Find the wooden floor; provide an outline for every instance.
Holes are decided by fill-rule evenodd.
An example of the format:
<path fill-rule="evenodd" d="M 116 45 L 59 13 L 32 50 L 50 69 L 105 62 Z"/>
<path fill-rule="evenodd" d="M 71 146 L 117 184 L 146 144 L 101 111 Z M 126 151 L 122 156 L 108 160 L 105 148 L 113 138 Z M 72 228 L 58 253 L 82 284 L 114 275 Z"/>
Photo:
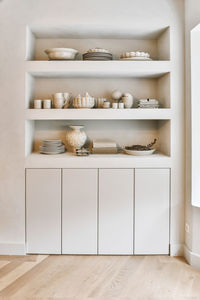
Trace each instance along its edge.
<path fill-rule="evenodd" d="M 64 300 L 178 300 L 182 299 L 187 300 L 200 300 L 200 271 L 194 270 L 181 258 L 173 258 L 166 256 L 64 256 L 30 255 L 25 257 L 0 256 L 0 299 L 35 300 L 51 300 L 55 299 Z"/>

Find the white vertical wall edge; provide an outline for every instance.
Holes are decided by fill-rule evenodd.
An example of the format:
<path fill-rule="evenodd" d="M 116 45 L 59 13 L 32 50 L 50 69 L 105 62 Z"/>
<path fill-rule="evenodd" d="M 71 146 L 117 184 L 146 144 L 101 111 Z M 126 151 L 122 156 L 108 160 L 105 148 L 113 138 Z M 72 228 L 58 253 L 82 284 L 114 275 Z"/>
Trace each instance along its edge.
<path fill-rule="evenodd" d="M 0 255 L 26 255 L 26 248 L 25 244 L 20 244 L 4 243 L 0 243 Z"/>
<path fill-rule="evenodd" d="M 183 256 L 184 254 L 184 244 L 170 244 L 170 256 Z"/>
<path fill-rule="evenodd" d="M 196 268 L 199 269 L 200 269 L 200 255 L 191 251 L 185 244 L 184 246 L 184 256 L 186 260 L 191 266 Z"/>

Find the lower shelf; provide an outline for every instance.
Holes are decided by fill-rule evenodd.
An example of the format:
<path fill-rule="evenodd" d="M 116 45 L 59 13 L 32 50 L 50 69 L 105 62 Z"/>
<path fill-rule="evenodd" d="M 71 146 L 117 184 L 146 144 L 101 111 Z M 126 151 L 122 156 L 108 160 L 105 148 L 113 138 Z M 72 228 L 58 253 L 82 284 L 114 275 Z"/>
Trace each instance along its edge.
<path fill-rule="evenodd" d="M 113 154 L 115 155 L 107 154 L 92 154 L 88 156 L 84 157 L 79 157 L 71 153 L 66 152 L 62 154 L 56 155 L 46 155 L 38 153 L 33 153 L 27 156 L 25 160 L 25 168 L 144 168 L 150 168 L 154 167 L 171 168 L 171 157 L 165 155 L 161 153 L 156 153 L 152 155 L 148 156 L 132 156 L 124 154 Z"/>

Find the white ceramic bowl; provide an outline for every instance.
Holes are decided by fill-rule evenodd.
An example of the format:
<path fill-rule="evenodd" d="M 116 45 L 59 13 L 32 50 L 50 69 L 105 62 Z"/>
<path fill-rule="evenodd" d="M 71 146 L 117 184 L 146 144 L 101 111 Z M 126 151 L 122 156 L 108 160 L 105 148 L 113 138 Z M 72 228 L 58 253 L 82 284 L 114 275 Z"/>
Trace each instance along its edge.
<path fill-rule="evenodd" d="M 80 108 L 93 108 L 95 104 L 95 99 L 92 97 L 84 97 L 78 98 L 78 97 L 74 99 L 73 100 L 73 105 L 74 107 L 79 109 Z"/>
<path fill-rule="evenodd" d="M 141 156 L 152 155 L 155 151 L 155 149 L 141 151 L 137 150 L 129 150 L 124 148 L 124 152 L 127 154 L 135 156 Z"/>
<path fill-rule="evenodd" d="M 78 52 L 77 50 L 70 48 L 49 48 L 51 49 L 46 49 L 45 52 L 48 56 L 50 60 L 74 60 L 76 55 Z"/>

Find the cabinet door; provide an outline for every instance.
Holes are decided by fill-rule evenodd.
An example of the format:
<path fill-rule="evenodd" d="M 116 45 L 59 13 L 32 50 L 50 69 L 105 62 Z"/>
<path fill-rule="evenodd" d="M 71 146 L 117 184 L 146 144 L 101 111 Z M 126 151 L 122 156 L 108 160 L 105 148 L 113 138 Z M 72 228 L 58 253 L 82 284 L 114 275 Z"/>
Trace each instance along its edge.
<path fill-rule="evenodd" d="M 97 188 L 98 184 L 97 179 L 98 169 L 63 169 L 62 192 L 63 199 L 62 206 L 62 253 L 67 254 L 97 254 Z"/>
<path fill-rule="evenodd" d="M 61 252 L 61 169 L 26 169 L 26 222 L 27 244 L 27 253 L 60 254 Z"/>
<path fill-rule="evenodd" d="M 130 169 L 100 169 L 99 172 L 99 254 L 133 254 L 133 198 L 134 170 Z"/>
<path fill-rule="evenodd" d="M 135 172 L 135 250 L 135 254 L 169 254 L 169 196 L 170 184 L 169 180 L 170 176 L 170 172 L 169 169 L 136 169 Z"/>

